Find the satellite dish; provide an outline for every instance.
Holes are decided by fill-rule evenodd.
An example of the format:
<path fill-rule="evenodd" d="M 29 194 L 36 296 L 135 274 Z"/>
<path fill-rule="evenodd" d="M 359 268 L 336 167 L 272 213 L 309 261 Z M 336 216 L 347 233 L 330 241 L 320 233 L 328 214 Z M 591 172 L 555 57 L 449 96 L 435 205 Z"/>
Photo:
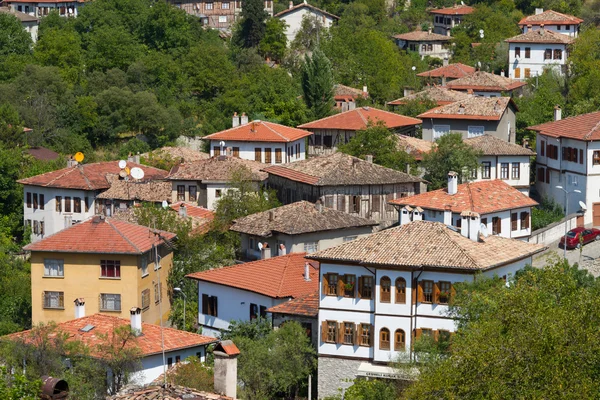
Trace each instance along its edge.
<path fill-rule="evenodd" d="M 263 245 L 262 242 L 259 242 L 258 245 L 258 249 L 261 250 L 263 249 Z"/>
<path fill-rule="evenodd" d="M 484 38 L 484 33 L 480 33 L 480 38 L 484 39 L 482 38 Z"/>
<path fill-rule="evenodd" d="M 129 167 L 125 167 L 124 170 L 127 176 L 128 175 L 129 175 L 131 171 Z"/>
<path fill-rule="evenodd" d="M 583 201 L 579 201 L 579 204 L 582 210 L 585 211 L 587 210 L 587 206 Z"/>
<path fill-rule="evenodd" d="M 416 66 L 412 66 L 411 70 L 412 69 L 414 72 L 416 70 Z"/>
<path fill-rule="evenodd" d="M 483 28 L 482 30 L 481 28 L 479 31 L 480 34 L 483 34 L 484 32 Z"/>
<path fill-rule="evenodd" d="M 481 62 L 479 61 L 478 60 L 477 64 L 480 69 L 481 67 Z"/>
<path fill-rule="evenodd" d="M 121 178 L 125 178 L 127 176 L 127 172 L 125 170 L 121 170 L 119 171 L 119 175 Z"/>
<path fill-rule="evenodd" d="M 224 141 L 220 141 L 220 143 L 219 143 L 221 147 L 224 147 L 225 146 L 225 142 Z"/>
<path fill-rule="evenodd" d="M 127 165 L 127 162 L 124 160 L 120 160 L 118 164 L 118 165 L 120 169 L 124 169 Z"/>
<path fill-rule="evenodd" d="M 167 208 L 168 206 L 168 202 L 165 200 L 162 201 L 162 206 L 163 208 Z"/>
<path fill-rule="evenodd" d="M 133 178 L 138 180 L 143 179 L 144 175 L 144 171 L 140 168 L 139 167 L 136 167 L 132 168 L 130 173 Z"/>
<path fill-rule="evenodd" d="M 480 230 L 481 234 L 485 237 L 489 237 L 488 236 L 487 228 L 485 224 L 481 223 L 480 226 Z"/>
<path fill-rule="evenodd" d="M 77 152 L 74 157 L 76 162 L 82 162 L 84 159 L 84 154 L 81 152 Z"/>

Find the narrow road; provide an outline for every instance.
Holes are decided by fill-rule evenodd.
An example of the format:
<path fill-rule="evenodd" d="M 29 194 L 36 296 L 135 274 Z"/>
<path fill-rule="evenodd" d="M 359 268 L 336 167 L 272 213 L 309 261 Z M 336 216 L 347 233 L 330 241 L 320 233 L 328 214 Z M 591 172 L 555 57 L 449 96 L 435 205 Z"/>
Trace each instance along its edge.
<path fill-rule="evenodd" d="M 590 273 L 596 277 L 600 276 L 600 241 L 596 241 L 588 244 L 583 247 L 583 251 L 581 253 L 581 267 L 587 269 Z M 543 267 L 546 263 L 551 254 L 556 253 L 561 259 L 563 256 L 563 249 L 558 247 L 558 243 L 551 245 L 548 250 L 540 254 L 534 258 L 532 263 L 534 267 L 539 268 Z M 567 258 L 570 264 L 579 263 L 580 261 L 580 249 L 574 249 L 572 250 L 567 250 Z"/>

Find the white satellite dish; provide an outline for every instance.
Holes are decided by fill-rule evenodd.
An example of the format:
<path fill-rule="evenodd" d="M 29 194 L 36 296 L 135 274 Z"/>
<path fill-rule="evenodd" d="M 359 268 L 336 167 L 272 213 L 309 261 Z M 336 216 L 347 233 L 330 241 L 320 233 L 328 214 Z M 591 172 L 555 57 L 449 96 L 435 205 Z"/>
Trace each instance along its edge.
<path fill-rule="evenodd" d="M 481 223 L 480 226 L 480 230 L 481 234 L 485 237 L 489 237 L 488 236 L 487 228 L 485 224 Z"/>
<path fill-rule="evenodd" d="M 412 66 L 411 70 L 412 69 L 414 72 L 416 70 L 416 66 Z"/>
<path fill-rule="evenodd" d="M 481 67 L 481 62 L 479 61 L 478 60 L 477 64 L 480 69 Z"/>
<path fill-rule="evenodd" d="M 484 33 L 480 33 L 480 38 L 484 39 L 482 38 L 484 38 Z"/>
<path fill-rule="evenodd" d="M 479 31 L 480 34 L 483 34 L 484 32 L 483 28 L 482 30 L 481 28 Z"/>
<path fill-rule="evenodd" d="M 144 171 L 140 168 L 139 167 L 136 167 L 132 168 L 130 173 L 133 178 L 138 180 L 143 179 L 144 175 Z"/>
<path fill-rule="evenodd" d="M 224 147 L 225 146 L 225 142 L 224 141 L 220 141 L 220 143 L 219 143 L 221 147 Z"/>
<path fill-rule="evenodd" d="M 127 162 L 124 160 L 120 160 L 118 164 L 118 165 L 120 169 L 124 169 L 127 165 Z"/>
<path fill-rule="evenodd" d="M 579 204 L 582 210 L 585 211 L 587 210 L 587 206 L 583 201 L 579 201 Z"/>
<path fill-rule="evenodd" d="M 465 5 L 464 1 L 461 0 L 461 5 L 464 6 Z"/>
<path fill-rule="evenodd" d="M 162 206 L 163 208 L 167 208 L 168 206 L 168 202 L 165 200 L 162 201 Z"/>
<path fill-rule="evenodd" d="M 262 242 L 259 242 L 258 245 L 258 249 L 261 250 L 263 249 L 263 245 Z"/>

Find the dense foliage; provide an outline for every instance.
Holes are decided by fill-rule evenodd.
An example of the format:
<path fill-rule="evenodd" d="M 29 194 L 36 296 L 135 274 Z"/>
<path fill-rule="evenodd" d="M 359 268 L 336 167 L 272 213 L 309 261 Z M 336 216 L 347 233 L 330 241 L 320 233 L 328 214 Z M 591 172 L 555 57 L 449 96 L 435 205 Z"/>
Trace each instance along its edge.
<path fill-rule="evenodd" d="M 534 231 L 545 227 L 553 223 L 561 220 L 564 216 L 564 210 L 562 206 L 550 198 L 544 197 L 538 206 L 532 208 L 532 230 Z"/>

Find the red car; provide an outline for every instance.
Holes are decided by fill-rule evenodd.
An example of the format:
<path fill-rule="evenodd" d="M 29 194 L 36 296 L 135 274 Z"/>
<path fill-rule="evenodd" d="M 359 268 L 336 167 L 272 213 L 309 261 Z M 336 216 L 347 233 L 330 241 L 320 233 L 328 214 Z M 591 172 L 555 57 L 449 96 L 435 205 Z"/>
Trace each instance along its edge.
<path fill-rule="evenodd" d="M 566 236 L 566 243 L 567 249 L 580 248 L 582 243 L 581 242 L 581 237 L 583 237 L 583 245 L 596 240 L 600 240 L 600 230 L 595 228 L 587 228 L 579 227 L 569 231 Z M 563 236 L 558 244 L 564 246 L 565 242 L 565 236 Z"/>

